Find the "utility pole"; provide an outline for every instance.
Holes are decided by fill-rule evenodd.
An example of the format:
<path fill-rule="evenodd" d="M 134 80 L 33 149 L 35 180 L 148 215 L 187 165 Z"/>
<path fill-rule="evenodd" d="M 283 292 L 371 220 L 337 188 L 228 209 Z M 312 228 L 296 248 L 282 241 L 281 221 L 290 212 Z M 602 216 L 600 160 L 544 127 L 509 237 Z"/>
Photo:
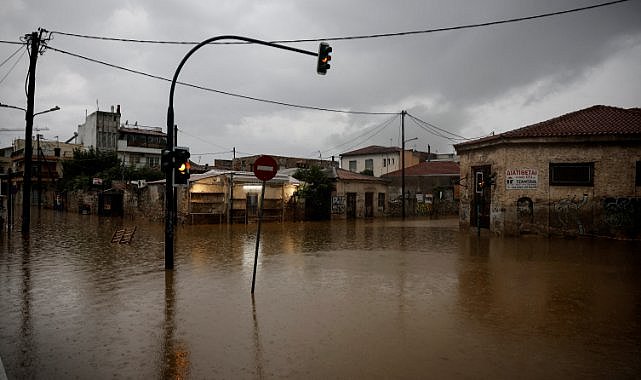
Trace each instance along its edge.
<path fill-rule="evenodd" d="M 234 182 L 234 174 L 235 166 L 236 150 L 234 146 L 233 148 L 233 156 L 231 166 L 230 181 L 229 200 L 229 204 L 227 216 L 227 223 L 230 224 L 233 222 L 233 204 L 234 200 L 233 196 Z"/>
<path fill-rule="evenodd" d="M 402 198 L 402 219 L 404 220 L 406 216 L 405 201 L 405 125 L 404 120 L 407 113 L 404 109 L 401 113 L 401 135 L 402 133 L 401 139 L 402 143 L 401 152 L 401 176 Z"/>
<path fill-rule="evenodd" d="M 30 232 L 30 216 L 32 177 L 32 140 L 35 94 L 35 79 L 37 59 L 39 54 L 42 35 L 44 30 L 40 28 L 38 32 L 34 32 L 24 37 L 31 46 L 29 52 L 30 53 L 29 78 L 27 92 L 27 105 L 25 118 L 26 120 L 25 137 L 24 158 L 23 199 L 22 228 L 22 234 L 27 236 Z"/>

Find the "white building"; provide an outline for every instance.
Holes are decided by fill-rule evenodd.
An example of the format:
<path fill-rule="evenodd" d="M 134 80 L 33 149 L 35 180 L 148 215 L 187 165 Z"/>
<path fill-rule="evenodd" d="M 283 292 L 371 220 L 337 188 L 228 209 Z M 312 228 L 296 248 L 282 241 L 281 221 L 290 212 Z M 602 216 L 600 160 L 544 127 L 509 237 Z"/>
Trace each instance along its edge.
<path fill-rule="evenodd" d="M 379 177 L 385 174 L 401 169 L 401 148 L 397 147 L 370 146 L 342 154 L 340 155 L 341 167 L 352 172 L 360 173 L 366 170 L 370 170 L 375 177 Z M 428 153 L 411 150 L 405 150 L 405 167 L 413 166 L 428 159 Z"/>
<path fill-rule="evenodd" d="M 86 149 L 93 149 L 101 151 L 116 151 L 118 157 L 124 165 L 138 168 L 147 167 L 160 167 L 161 152 L 166 146 L 166 135 L 160 127 L 140 127 L 136 124 L 132 126 L 126 124 L 120 125 L 121 114 L 119 105 L 114 109 L 113 105 L 110 112 L 97 111 L 87 116 L 85 123 L 78 126 L 78 142 Z"/>

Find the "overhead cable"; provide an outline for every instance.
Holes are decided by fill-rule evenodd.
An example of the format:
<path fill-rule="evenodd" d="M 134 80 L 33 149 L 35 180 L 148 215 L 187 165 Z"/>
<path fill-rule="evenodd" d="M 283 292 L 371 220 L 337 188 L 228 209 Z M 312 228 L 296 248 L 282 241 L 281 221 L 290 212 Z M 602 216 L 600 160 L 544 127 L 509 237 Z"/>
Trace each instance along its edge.
<path fill-rule="evenodd" d="M 176 83 L 184 86 L 206 91 L 249 100 L 266 103 L 296 108 L 330 112 L 348 114 L 375 115 L 392 115 L 397 113 L 389 112 L 377 112 L 357 111 L 343 110 L 312 106 L 302 105 L 284 102 L 266 99 L 254 97 L 206 87 L 185 82 L 177 81 Z M 147 77 L 172 83 L 172 79 L 167 78 L 160 76 L 147 73 L 137 70 L 95 59 L 52 47 L 47 45 L 47 49 L 64 54 L 99 64 Z"/>
<path fill-rule="evenodd" d="M 453 140 L 469 140 L 468 138 L 461 136 L 438 127 L 432 124 L 422 120 L 419 118 L 415 116 L 408 113 L 407 115 L 414 121 L 418 124 L 419 123 L 431 129 L 447 134 L 451 136 Z M 440 136 L 442 137 L 450 139 L 451 138 L 444 136 Z"/>
<path fill-rule="evenodd" d="M 363 35 L 335 37 L 300 39 L 276 40 L 269 42 L 285 44 L 292 43 L 351 40 L 364 39 L 383 38 L 405 36 L 449 31 L 485 27 L 520 22 L 585 11 L 598 8 L 610 6 L 620 3 L 627 2 L 631 0 L 616 0 L 603 3 L 560 11 L 551 12 L 528 16 L 478 23 L 474 23 L 448 27 L 435 28 L 420 30 Z M 111 37 L 89 35 L 65 32 L 61 31 L 52 31 L 52 33 L 73 37 L 102 40 L 135 43 L 158 44 L 171 44 L 194 45 L 201 43 L 194 41 L 172 41 L 152 40 L 134 39 Z M 247 44 L 247 42 L 217 42 L 216 44 Z"/>

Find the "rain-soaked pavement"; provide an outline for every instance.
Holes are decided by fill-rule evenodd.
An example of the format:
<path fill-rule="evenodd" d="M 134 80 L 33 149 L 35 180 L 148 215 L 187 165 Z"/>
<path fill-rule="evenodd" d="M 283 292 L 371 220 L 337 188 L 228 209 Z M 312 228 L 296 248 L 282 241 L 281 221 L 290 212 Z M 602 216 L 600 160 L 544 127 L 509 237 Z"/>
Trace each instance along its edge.
<path fill-rule="evenodd" d="M 179 226 L 177 230 L 176 271 L 164 272 L 163 225 L 44 211 L 40 216 L 34 211 L 31 237 L 25 242 L 19 232 L 2 238 L 0 256 L 0 355 L 9 379 L 36 378 L 414 378 L 640 378 L 641 372 L 641 249 L 638 242 L 482 237 L 459 231 L 455 220 L 382 220 L 323 223 L 263 224 L 254 302 L 250 295 L 256 225 Z M 138 226 L 130 246 L 110 243 L 116 228 Z"/>

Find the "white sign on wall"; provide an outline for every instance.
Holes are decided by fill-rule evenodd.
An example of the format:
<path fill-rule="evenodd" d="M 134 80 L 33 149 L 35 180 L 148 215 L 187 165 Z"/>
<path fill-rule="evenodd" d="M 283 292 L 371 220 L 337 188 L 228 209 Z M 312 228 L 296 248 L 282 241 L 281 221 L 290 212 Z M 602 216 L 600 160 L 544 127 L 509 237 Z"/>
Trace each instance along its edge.
<path fill-rule="evenodd" d="M 538 185 L 538 169 L 506 169 L 506 190 L 521 189 L 536 189 Z"/>

